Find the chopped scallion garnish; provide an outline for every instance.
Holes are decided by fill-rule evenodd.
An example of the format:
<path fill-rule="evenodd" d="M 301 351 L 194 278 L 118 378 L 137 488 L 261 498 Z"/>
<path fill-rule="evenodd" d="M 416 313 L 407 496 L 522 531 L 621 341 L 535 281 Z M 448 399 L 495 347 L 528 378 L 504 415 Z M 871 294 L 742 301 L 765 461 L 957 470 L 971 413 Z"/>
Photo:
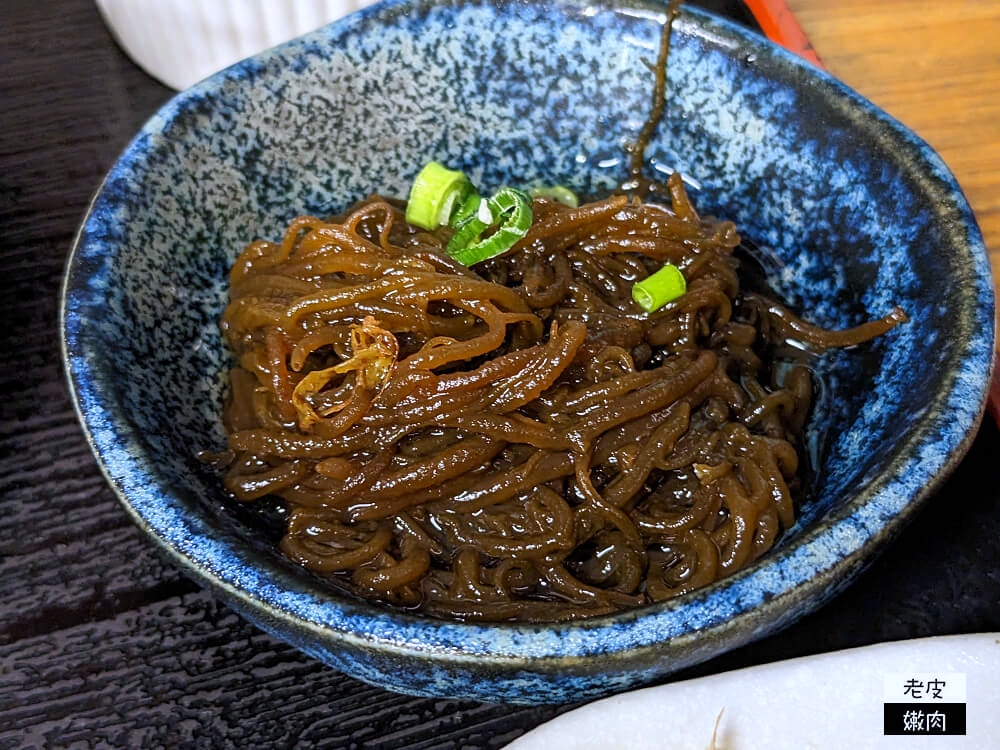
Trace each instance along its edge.
<path fill-rule="evenodd" d="M 522 191 L 512 188 L 502 188 L 493 197 L 482 201 L 475 211 L 470 213 L 463 221 L 457 222 L 456 231 L 445 251 L 465 266 L 471 266 L 504 253 L 516 244 L 530 229 L 533 217 L 530 197 Z M 495 230 L 483 239 L 479 238 L 494 226 Z"/>
<path fill-rule="evenodd" d="M 634 284 L 632 290 L 632 296 L 635 302 L 646 312 L 653 312 L 675 299 L 683 295 L 686 291 L 686 281 L 680 269 L 675 265 L 667 263 L 659 270 L 645 279 Z"/>
<path fill-rule="evenodd" d="M 449 169 L 437 162 L 431 160 L 418 174 L 412 184 L 406 210 L 406 222 L 430 230 L 450 223 L 456 210 L 473 190 L 471 183 L 462 172 Z"/>
<path fill-rule="evenodd" d="M 531 190 L 530 194 L 534 197 L 541 197 L 556 201 L 573 208 L 578 207 L 579 203 L 578 196 L 571 190 L 561 185 L 551 186 L 537 187 Z"/>
<path fill-rule="evenodd" d="M 408 223 L 430 230 L 447 225 L 454 231 L 445 251 L 464 265 L 470 266 L 506 252 L 527 233 L 533 220 L 532 199 L 525 192 L 512 188 L 503 188 L 489 199 L 482 198 L 462 172 L 449 169 L 432 160 L 418 174 L 411 188 L 405 216 Z"/>

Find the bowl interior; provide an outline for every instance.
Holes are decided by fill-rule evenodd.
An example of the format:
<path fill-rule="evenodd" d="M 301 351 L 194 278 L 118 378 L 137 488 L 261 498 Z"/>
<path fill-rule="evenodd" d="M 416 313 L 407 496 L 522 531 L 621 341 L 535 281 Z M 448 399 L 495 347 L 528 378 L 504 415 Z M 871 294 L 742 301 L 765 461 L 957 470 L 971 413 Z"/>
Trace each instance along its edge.
<path fill-rule="evenodd" d="M 67 274 L 64 307 L 66 357 L 80 412 L 105 470 L 139 523 L 190 563 L 202 577 L 235 590 L 253 578 L 254 595 L 279 602 L 282 588 L 300 591 L 314 608 L 332 606 L 306 574 L 288 569 L 272 552 L 271 540 L 254 518 L 233 511 L 197 452 L 224 444 L 219 417 L 229 362 L 218 331 L 230 263 L 249 240 L 276 237 L 296 214 L 332 215 L 372 191 L 404 198 L 413 175 L 431 158 L 466 171 L 480 186 L 562 184 L 589 196 L 607 193 L 627 175 L 627 151 L 648 116 L 653 80 L 645 62 L 655 60 L 663 6 L 638 0 L 444 3 L 388 1 L 229 69 L 173 99 L 139 134 L 109 175 L 83 225 Z M 780 543 L 788 552 L 817 528 L 856 510 L 861 496 L 877 519 L 870 527 L 854 519 L 855 551 L 927 491 L 962 447 L 981 414 L 992 341 L 992 290 L 985 252 L 966 204 L 946 169 L 923 143 L 830 79 L 726 22 L 687 10 L 676 24 L 669 64 L 667 113 L 646 154 L 649 172 L 683 172 L 701 212 L 733 219 L 744 236 L 765 250 L 769 284 L 810 321 L 829 327 L 845 327 L 902 306 L 911 321 L 863 349 L 826 354 L 818 366 L 822 391 L 808 431 L 816 473 L 799 523 Z M 777 594 L 810 579 L 807 561 L 782 579 Z M 675 622 L 678 633 L 700 622 L 687 616 Z"/>

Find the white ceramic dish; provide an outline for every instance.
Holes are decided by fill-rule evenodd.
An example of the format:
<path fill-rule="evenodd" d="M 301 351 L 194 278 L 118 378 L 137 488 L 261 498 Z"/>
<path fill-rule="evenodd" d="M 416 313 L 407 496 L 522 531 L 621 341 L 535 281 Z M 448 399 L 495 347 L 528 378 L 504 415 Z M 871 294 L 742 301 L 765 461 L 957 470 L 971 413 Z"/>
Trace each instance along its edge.
<path fill-rule="evenodd" d="M 102 17 L 125 52 L 148 73 L 173 89 L 184 89 L 239 60 L 310 31 L 369 4 L 374 0 L 95 0 Z"/>
<path fill-rule="evenodd" d="M 715 750 L 845 750 L 904 748 L 908 750 L 967 748 L 983 750 L 1000 746 L 1000 632 L 907 640 L 801 658 L 630 692 L 595 702 L 557 717 L 508 745 L 506 750 L 606 750 L 613 747 L 634 750 L 707 750 L 716 731 Z M 884 735 L 884 704 L 911 700 L 920 683 L 928 684 L 932 675 L 946 682 L 941 700 L 965 699 L 967 727 L 965 735 Z M 919 699 L 928 712 L 934 711 L 935 701 L 925 688 Z M 906 692 L 903 685 L 912 678 L 916 687 Z"/>

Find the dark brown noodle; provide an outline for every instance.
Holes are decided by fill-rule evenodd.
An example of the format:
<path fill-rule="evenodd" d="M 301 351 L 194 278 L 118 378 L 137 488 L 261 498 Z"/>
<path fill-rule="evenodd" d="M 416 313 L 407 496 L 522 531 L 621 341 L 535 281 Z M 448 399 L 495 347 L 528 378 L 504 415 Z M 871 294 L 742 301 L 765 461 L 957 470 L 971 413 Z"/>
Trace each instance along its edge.
<path fill-rule="evenodd" d="M 618 195 L 574 208 L 536 198 L 533 228 L 510 253 L 467 270 L 443 253 L 448 231 L 424 232 L 406 224 L 399 203 L 373 196 L 334 222 L 300 216 L 279 243 L 256 241 L 241 254 L 231 273 L 231 300 L 221 324 L 237 361 L 226 417 L 230 454 L 224 484 L 238 500 L 280 497 L 288 507 L 284 555 L 360 597 L 443 617 L 470 620 L 558 621 L 609 613 L 678 596 L 738 570 L 765 553 L 795 520 L 800 458 L 798 449 L 813 387 L 803 363 L 773 367 L 772 352 L 792 337 L 813 351 L 860 344 L 906 319 L 900 310 L 851 330 L 834 332 L 807 325 L 774 300 L 741 290 L 734 251 L 741 239 L 732 223 L 698 216 L 677 175 L 668 182 L 668 206 Z M 687 294 L 649 315 L 631 300 L 631 285 L 668 261 L 679 266 L 689 282 Z"/>

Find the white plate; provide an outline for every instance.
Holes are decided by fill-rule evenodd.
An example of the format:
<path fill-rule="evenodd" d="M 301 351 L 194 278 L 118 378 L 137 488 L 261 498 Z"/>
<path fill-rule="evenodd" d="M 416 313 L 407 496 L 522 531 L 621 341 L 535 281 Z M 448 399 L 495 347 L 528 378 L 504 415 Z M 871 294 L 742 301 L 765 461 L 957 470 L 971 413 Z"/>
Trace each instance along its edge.
<path fill-rule="evenodd" d="M 907 640 L 794 659 L 631 692 L 593 702 L 553 719 L 508 745 L 506 750 L 708 750 L 718 721 L 715 750 L 835 750 L 871 748 L 912 750 L 961 748 L 1000 749 L 1000 632 Z M 885 703 L 918 703 L 912 722 L 926 721 L 938 702 L 966 703 L 966 735 L 884 735 L 884 707 Z"/>

